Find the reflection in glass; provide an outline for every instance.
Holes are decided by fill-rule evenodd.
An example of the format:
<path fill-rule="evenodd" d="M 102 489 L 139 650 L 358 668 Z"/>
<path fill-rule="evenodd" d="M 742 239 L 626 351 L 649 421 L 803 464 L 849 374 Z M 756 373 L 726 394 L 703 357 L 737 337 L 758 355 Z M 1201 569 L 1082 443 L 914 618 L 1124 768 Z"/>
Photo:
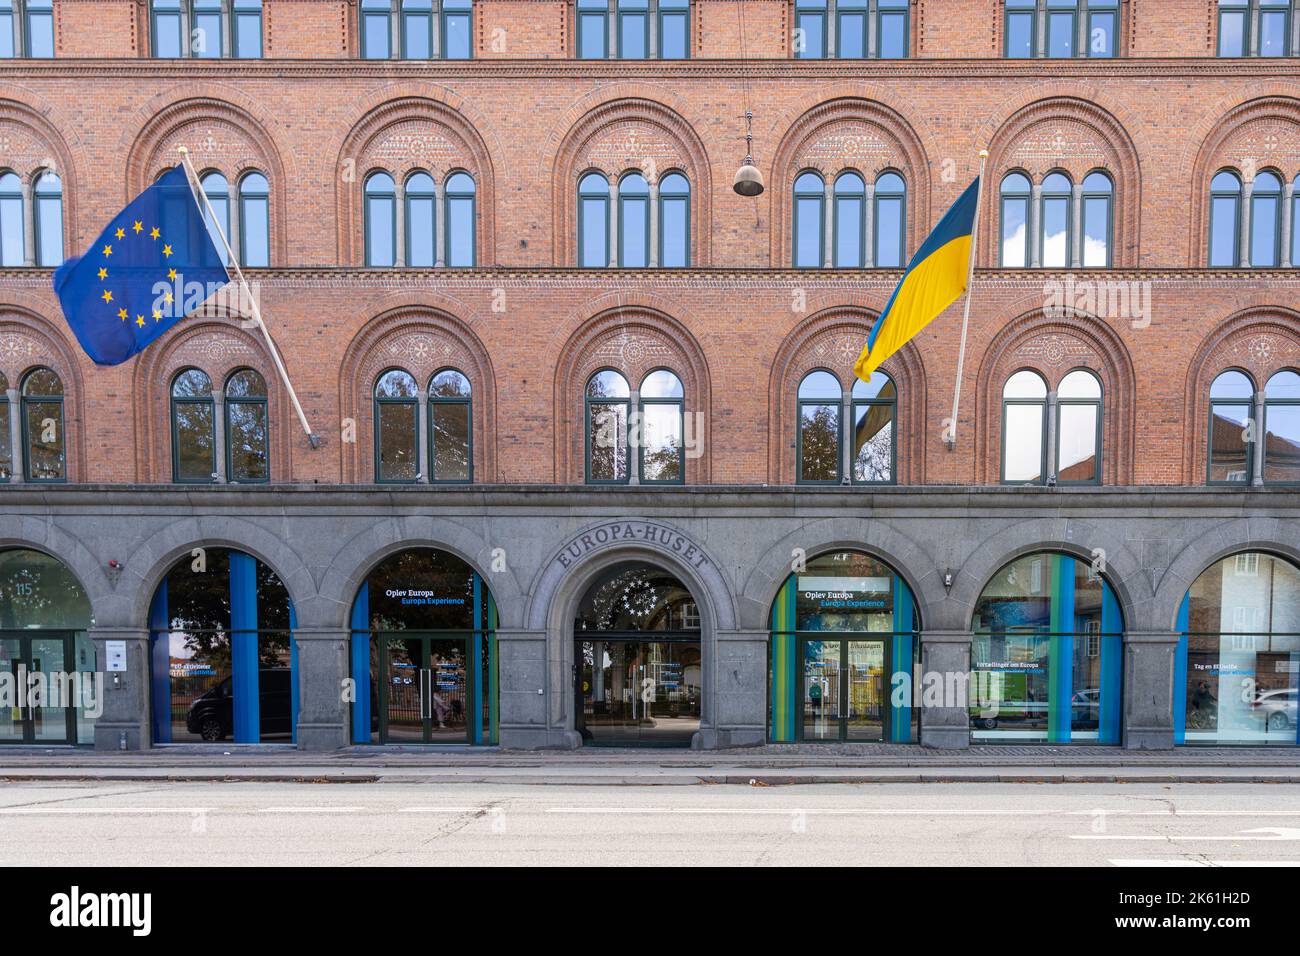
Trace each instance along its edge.
<path fill-rule="evenodd" d="M 1251 465 L 1251 443 L 1246 439 L 1253 416 L 1254 385 L 1246 376 L 1237 370 L 1228 370 L 1217 376 L 1211 386 L 1210 396 L 1209 453 L 1209 471 L 1208 480 L 1212 483 L 1228 483 L 1248 482 Z"/>
<path fill-rule="evenodd" d="M 390 370 L 380 377 L 375 389 L 376 439 L 376 481 L 414 482 L 418 475 L 418 386 L 410 374 L 400 370 Z"/>
<path fill-rule="evenodd" d="M 1020 173 L 1010 173 L 1003 180 L 1001 187 L 1001 266 L 1013 268 L 1023 268 L 1029 265 L 1028 244 L 1027 240 L 1029 208 L 1031 189 L 1029 179 Z"/>
<path fill-rule="evenodd" d="M 1300 374 L 1293 370 L 1281 370 L 1268 379 L 1265 389 L 1265 426 L 1263 476 L 1266 483 L 1300 483 Z"/>
<path fill-rule="evenodd" d="M 243 369 L 233 374 L 227 382 L 225 407 L 228 450 L 228 476 L 230 480 L 240 482 L 260 482 L 269 480 L 269 453 L 267 395 L 265 382 L 259 372 L 251 369 Z"/>

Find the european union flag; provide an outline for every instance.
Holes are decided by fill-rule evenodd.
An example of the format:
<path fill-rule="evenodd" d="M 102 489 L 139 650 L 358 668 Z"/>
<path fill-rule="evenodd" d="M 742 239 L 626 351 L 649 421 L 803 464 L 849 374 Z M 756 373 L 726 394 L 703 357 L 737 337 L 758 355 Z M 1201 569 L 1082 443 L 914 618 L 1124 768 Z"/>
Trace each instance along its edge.
<path fill-rule="evenodd" d="M 87 355 L 97 364 L 111 366 L 124 362 L 147 347 L 230 280 L 226 266 L 212 238 L 183 166 L 178 165 L 145 190 L 117 215 L 85 254 L 68 260 L 54 273 L 53 284 L 67 321 Z"/>

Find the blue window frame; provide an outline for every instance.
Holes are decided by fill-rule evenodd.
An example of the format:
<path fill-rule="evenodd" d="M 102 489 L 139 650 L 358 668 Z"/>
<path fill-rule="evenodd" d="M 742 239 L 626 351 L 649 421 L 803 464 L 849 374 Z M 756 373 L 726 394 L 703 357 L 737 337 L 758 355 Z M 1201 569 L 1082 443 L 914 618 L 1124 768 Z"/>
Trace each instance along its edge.
<path fill-rule="evenodd" d="M 582 59 L 605 59 L 609 56 L 608 33 L 609 0 L 577 0 L 577 58 Z"/>
<path fill-rule="evenodd" d="M 608 181 L 603 174 L 594 172 L 583 176 L 579 183 L 578 198 L 578 263 L 581 268 L 605 268 L 609 266 L 610 194 Z"/>
<path fill-rule="evenodd" d="M 51 171 L 45 171 L 36 181 L 34 191 L 35 215 L 36 265 L 43 267 L 57 267 L 63 260 L 62 192 L 60 176 Z"/>
<path fill-rule="evenodd" d="M 795 12 L 794 57 L 802 59 L 824 59 L 827 55 L 827 0 L 797 0 Z"/>
<path fill-rule="evenodd" d="M 650 207 L 648 182 L 638 173 L 632 172 L 624 175 L 620 180 L 618 190 L 619 214 L 618 265 L 625 268 L 646 268 L 649 264 L 650 234 Z"/>
<path fill-rule="evenodd" d="M 0 266 L 6 267 L 23 266 L 25 254 L 23 200 L 21 181 L 18 175 L 12 172 L 2 172 L 0 176 Z"/>
<path fill-rule="evenodd" d="M 1262 171 L 1256 175 L 1251 196 L 1251 217 L 1249 261 L 1252 268 L 1275 268 L 1280 265 L 1282 212 L 1282 181 L 1277 174 L 1271 171 Z"/>
<path fill-rule="evenodd" d="M 364 192 L 365 211 L 364 216 L 365 250 L 365 264 L 369 267 L 390 267 L 395 264 L 396 244 L 396 194 L 394 180 L 388 173 L 380 171 L 371 174 L 365 181 Z"/>
<path fill-rule="evenodd" d="M 1027 268 L 1030 264 L 1028 231 L 1031 194 L 1031 183 L 1027 176 L 1019 172 L 1011 172 L 1004 177 L 1000 189 L 1000 207 L 1001 229 L 999 262 L 1003 268 Z"/>
<path fill-rule="evenodd" d="M 1234 170 L 1223 170 L 1215 175 L 1211 183 L 1209 227 L 1209 267 L 1236 268 L 1240 263 L 1240 246 L 1242 182 Z"/>
<path fill-rule="evenodd" d="M 419 268 L 432 268 L 436 261 L 436 192 L 433 178 L 426 172 L 418 170 L 411 173 L 406 180 L 404 189 L 405 237 L 406 247 L 405 262 L 407 266 Z"/>
<path fill-rule="evenodd" d="M 241 265 L 260 269 L 269 266 L 269 185 L 265 175 L 251 170 L 240 179 L 238 188 L 239 202 L 239 244 Z"/>
<path fill-rule="evenodd" d="M 690 185 L 686 177 L 677 171 L 662 176 L 659 187 L 659 265 L 666 268 L 682 268 L 690 266 Z"/>
<path fill-rule="evenodd" d="M 360 13 L 361 23 L 361 58 L 366 59 L 389 59 L 392 55 L 392 0 L 362 0 Z"/>
<path fill-rule="evenodd" d="M 818 268 L 824 265 L 824 216 L 825 188 L 822 178 L 817 173 L 809 171 L 801 174 L 795 180 L 793 199 L 793 267 L 798 268 Z"/>
<path fill-rule="evenodd" d="M 621 59 L 646 59 L 649 54 L 649 0 L 617 0 L 617 57 Z"/>
<path fill-rule="evenodd" d="M 448 267 L 471 268 L 476 265 L 476 184 L 467 172 L 457 171 L 448 176 L 444 184 L 446 263 Z"/>
<path fill-rule="evenodd" d="M 690 43 L 690 9 L 689 0 L 659 0 L 658 9 L 659 31 L 659 49 L 658 54 L 661 59 L 685 59 L 689 57 Z"/>
<path fill-rule="evenodd" d="M 874 197 L 873 234 L 874 265 L 881 268 L 900 268 L 904 265 L 906 225 L 906 184 L 898 173 L 886 171 L 877 178 Z"/>

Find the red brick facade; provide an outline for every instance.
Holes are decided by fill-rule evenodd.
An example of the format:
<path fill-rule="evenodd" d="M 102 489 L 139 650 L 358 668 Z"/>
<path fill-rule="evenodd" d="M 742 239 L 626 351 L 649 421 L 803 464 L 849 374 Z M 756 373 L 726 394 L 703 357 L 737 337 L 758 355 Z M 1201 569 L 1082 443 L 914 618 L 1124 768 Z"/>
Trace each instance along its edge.
<path fill-rule="evenodd" d="M 325 443 L 309 449 L 261 341 L 237 322 L 195 317 L 133 362 L 111 369 L 90 365 L 67 332 L 45 268 L 0 269 L 0 370 L 12 387 L 31 366 L 50 365 L 65 382 L 69 480 L 113 483 L 170 481 L 167 381 L 176 368 L 194 364 L 219 382 L 234 367 L 257 367 L 270 385 L 273 481 L 373 481 L 371 387 L 384 368 L 405 367 L 419 378 L 453 364 L 472 381 L 475 482 L 582 482 L 582 383 L 592 369 L 615 366 L 633 380 L 652 367 L 672 367 L 685 385 L 687 410 L 704 413 L 704 455 L 687 460 L 688 484 L 785 484 L 794 481 L 794 389 L 808 368 L 831 367 L 850 385 L 852 362 L 899 277 L 898 270 L 791 270 L 791 182 L 799 170 L 899 171 L 906 181 L 909 255 L 977 171 L 979 146 L 991 150 L 956 451 L 942 444 L 956 364 L 961 308 L 954 306 L 885 365 L 899 385 L 899 482 L 912 484 L 995 483 L 998 478 L 1001 385 L 1013 370 L 1034 367 L 1054 386 L 1071 367 L 1090 366 L 1104 383 L 1103 482 L 1139 485 L 1204 483 L 1208 382 L 1226 366 L 1247 368 L 1261 384 L 1276 369 L 1300 366 L 1300 270 L 1207 270 L 1209 178 L 1221 167 L 1277 169 L 1287 183 L 1300 175 L 1300 60 L 1215 59 L 1214 0 L 1124 0 L 1117 60 L 1001 60 L 1001 0 L 914 0 L 911 60 L 796 61 L 789 58 L 793 4 L 784 0 L 693 0 L 691 61 L 575 61 L 572 3 L 547 0 L 475 0 L 473 62 L 359 61 L 356 3 L 343 0 L 266 0 L 263 61 L 150 60 L 145 0 L 59 0 L 54 61 L 0 60 L 0 167 L 24 178 L 53 167 L 64 181 L 65 254 L 80 254 L 111 216 L 187 146 L 200 170 L 262 171 L 271 183 L 271 269 L 249 272 L 309 419 Z M 1074 181 L 1100 167 L 1114 180 L 1113 269 L 1075 270 L 1075 279 L 1148 284 L 1150 325 L 1126 316 L 1044 317 L 1045 283 L 1063 281 L 1062 270 L 996 269 L 997 187 L 1004 171 L 1069 171 Z M 576 183 L 580 173 L 681 169 L 691 181 L 691 269 L 576 270 Z M 364 269 L 361 189 L 366 173 L 383 168 L 397 177 L 413 168 L 468 171 L 477 183 L 476 269 Z M 768 186 L 761 198 L 740 198 L 729 187 L 744 153 L 745 109 L 754 110 L 754 156 Z M 356 422 L 356 444 L 342 441 L 341 422 Z"/>

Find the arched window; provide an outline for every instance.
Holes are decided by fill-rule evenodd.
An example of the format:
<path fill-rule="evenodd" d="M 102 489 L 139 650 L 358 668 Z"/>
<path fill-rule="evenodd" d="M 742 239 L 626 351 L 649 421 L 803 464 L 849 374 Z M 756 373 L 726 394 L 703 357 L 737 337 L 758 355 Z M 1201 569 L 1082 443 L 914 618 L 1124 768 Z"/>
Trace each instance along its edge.
<path fill-rule="evenodd" d="M 619 228 L 618 261 L 620 267 L 643 268 L 649 265 L 650 233 L 649 188 L 646 179 L 634 171 L 623 176 L 619 183 Z"/>
<path fill-rule="evenodd" d="M 52 171 L 46 171 L 37 178 L 34 189 L 35 212 L 34 217 L 35 231 L 36 265 L 44 267 L 56 267 L 63 262 L 62 192 L 60 177 Z"/>
<path fill-rule="evenodd" d="M 684 391 L 680 379 L 671 371 L 660 369 L 647 374 L 639 389 L 640 413 L 640 480 L 645 483 L 680 483 L 684 482 L 685 450 L 683 439 L 684 411 Z"/>
<path fill-rule="evenodd" d="M 385 372 L 379 377 L 375 387 L 375 474 L 377 482 L 410 483 L 419 480 L 418 413 L 419 390 L 415 379 L 404 370 L 393 369 Z"/>
<path fill-rule="evenodd" d="M 1234 268 L 1239 266 L 1242 183 L 1235 171 L 1225 169 L 1214 176 L 1211 185 L 1209 228 L 1209 266 Z"/>
<path fill-rule="evenodd" d="M 239 182 L 239 212 L 241 265 L 256 268 L 269 267 L 269 186 L 266 177 L 259 172 L 254 171 L 245 174 Z"/>
<path fill-rule="evenodd" d="M 1102 394 L 1100 382 L 1092 372 L 1082 369 L 1076 369 L 1065 376 L 1057 389 L 1057 421 L 1055 475 L 1059 484 L 1100 484 L 1100 456 L 1102 428 Z"/>
<path fill-rule="evenodd" d="M 433 178 L 425 171 L 415 171 L 408 176 L 404 191 L 405 213 L 405 239 L 406 247 L 405 264 L 412 267 L 430 268 L 436 263 L 436 192 Z"/>
<path fill-rule="evenodd" d="M 607 369 L 593 373 L 587 384 L 585 397 L 586 473 L 587 483 L 626 483 L 629 478 L 628 443 L 628 420 L 630 412 L 630 390 L 626 379 L 618 372 Z"/>
<path fill-rule="evenodd" d="M 661 267 L 672 268 L 690 267 L 690 185 L 686 177 L 679 172 L 671 172 L 662 177 L 659 186 L 659 263 Z"/>
<path fill-rule="evenodd" d="M 1240 370 L 1230 369 L 1216 376 L 1210 388 L 1210 399 L 1208 469 L 1207 481 L 1211 484 L 1230 484 L 1249 483 L 1253 465 L 1253 442 L 1246 437 L 1253 424 L 1254 381 Z"/>
<path fill-rule="evenodd" d="M 1111 264 L 1112 258 L 1111 254 L 1113 225 L 1113 184 L 1110 176 L 1102 172 L 1093 172 L 1084 177 L 1082 194 L 1082 238 L 1083 246 L 1081 253 L 1083 267 L 1108 268 Z"/>
<path fill-rule="evenodd" d="M 66 479 L 66 448 L 64 424 L 64 390 L 59 376 L 50 368 L 38 368 L 31 371 L 24 377 L 21 389 L 23 443 L 25 455 L 25 475 L 28 481 L 62 481 Z"/>
<path fill-rule="evenodd" d="M 1031 185 L 1027 176 L 1018 172 L 1011 172 L 1003 178 L 1000 189 L 1001 229 L 1001 246 L 1000 263 L 1003 268 L 1025 268 L 1029 266 L 1028 226 L 1031 195 Z"/>
<path fill-rule="evenodd" d="M 1061 173 L 1052 173 L 1045 177 L 1042 185 L 1039 224 L 1039 240 L 1040 260 L 1043 268 L 1068 268 L 1071 264 L 1071 219 L 1072 185 L 1069 177 Z"/>
<path fill-rule="evenodd" d="M 208 202 L 204 210 L 204 218 L 220 261 L 224 265 L 228 265 L 228 256 L 225 250 L 225 241 L 230 235 L 230 200 L 228 180 L 221 172 L 211 171 L 202 176 L 201 185 Z"/>
<path fill-rule="evenodd" d="M 866 244 L 865 227 L 865 183 L 860 175 L 852 171 L 845 171 L 836 178 L 834 185 L 833 261 L 836 268 L 862 268 L 865 264 L 865 248 Z"/>
<path fill-rule="evenodd" d="M 430 460 L 431 482 L 465 483 L 472 480 L 472 425 L 471 386 L 466 376 L 457 370 L 448 368 L 438 371 L 432 376 L 429 386 Z"/>
<path fill-rule="evenodd" d="M 1300 373 L 1291 369 L 1284 369 L 1274 374 L 1265 385 L 1265 403 L 1263 479 L 1265 483 L 1288 484 L 1300 484 Z"/>
<path fill-rule="evenodd" d="M 873 372 L 868 383 L 856 378 L 852 389 L 853 457 L 852 482 L 857 483 L 894 483 L 896 470 L 897 392 L 893 380 L 883 372 L 878 370 Z"/>
<path fill-rule="evenodd" d="M 392 267 L 395 263 L 396 233 L 396 200 L 394 179 L 387 172 L 373 172 L 366 180 L 364 188 L 365 209 L 364 222 L 366 255 L 365 264 L 370 267 Z"/>
<path fill-rule="evenodd" d="M 1290 263 L 1292 267 L 1300 268 L 1300 174 L 1298 174 L 1293 184 L 1293 191 L 1291 225 L 1291 246 Z"/>
<path fill-rule="evenodd" d="M 225 390 L 225 429 L 227 478 L 233 482 L 248 483 L 269 481 L 269 431 L 267 388 L 262 375 L 255 370 L 245 368 L 232 373 L 227 380 Z"/>
<path fill-rule="evenodd" d="M 839 483 L 842 473 L 841 454 L 841 418 L 843 390 L 839 379 L 827 370 L 814 370 L 805 376 L 798 389 L 798 417 L 799 427 L 797 441 L 798 483 Z"/>
<path fill-rule="evenodd" d="M 1185 680 L 1175 682 L 1173 716 L 1175 743 L 1297 746 L 1297 671 L 1293 664 L 1300 652 L 1300 629 L 1296 625 L 1295 609 L 1300 606 L 1300 570 L 1291 561 L 1262 552 L 1242 552 L 1221 559 L 1201 573 L 1191 585 L 1179 609 L 1176 628 L 1181 635 L 1176 652 L 1175 673 Z"/>
<path fill-rule="evenodd" d="M 173 481 L 187 483 L 210 483 L 216 480 L 215 406 L 210 377 L 199 369 L 192 368 L 181 371 L 173 380 L 171 394 Z"/>
<path fill-rule="evenodd" d="M 824 265 L 824 229 L 823 225 L 825 194 L 823 179 L 816 172 L 804 172 L 795 179 L 793 202 L 793 265 L 797 268 L 816 268 Z"/>
<path fill-rule="evenodd" d="M 1280 265 L 1281 245 L 1282 182 L 1278 175 L 1270 171 L 1259 172 L 1254 181 L 1251 200 L 1251 210 L 1250 263 L 1251 267 L 1270 268 Z"/>
<path fill-rule="evenodd" d="M 7 482 L 12 478 L 13 472 L 12 443 L 12 436 L 10 428 L 10 408 L 8 392 L 9 385 L 8 380 L 4 373 L 0 371 L 0 482 Z"/>
<path fill-rule="evenodd" d="M 7 267 L 23 266 L 24 262 L 24 228 L 23 199 L 21 181 L 18 175 L 12 172 L 0 173 L 0 266 Z"/>
<path fill-rule="evenodd" d="M 1010 484 L 1043 483 L 1046 466 L 1046 424 L 1047 386 L 1042 377 L 1031 370 L 1021 370 L 1010 376 L 1003 389 L 1002 444 L 1002 482 Z"/>
<path fill-rule="evenodd" d="M 1120 743 L 1124 620 L 1114 590 L 1088 560 L 1062 554 L 1039 552 L 1019 558 L 999 569 L 981 593 L 972 616 L 970 715 L 972 741 Z"/>
<path fill-rule="evenodd" d="M 592 172 L 582 177 L 579 183 L 578 206 L 578 232 L 579 266 L 590 268 L 606 268 L 610 265 L 609 248 L 609 215 L 610 203 L 609 182 L 602 173 Z"/>
<path fill-rule="evenodd" d="M 873 225 L 874 239 L 873 244 L 875 266 L 883 268 L 900 268 L 904 263 L 906 216 L 906 189 L 904 179 L 895 172 L 885 172 L 878 177 L 875 188 Z"/>
<path fill-rule="evenodd" d="M 448 176 L 445 182 L 446 266 L 472 268 L 476 263 L 475 223 L 476 217 L 475 181 L 468 173 L 458 171 Z"/>

